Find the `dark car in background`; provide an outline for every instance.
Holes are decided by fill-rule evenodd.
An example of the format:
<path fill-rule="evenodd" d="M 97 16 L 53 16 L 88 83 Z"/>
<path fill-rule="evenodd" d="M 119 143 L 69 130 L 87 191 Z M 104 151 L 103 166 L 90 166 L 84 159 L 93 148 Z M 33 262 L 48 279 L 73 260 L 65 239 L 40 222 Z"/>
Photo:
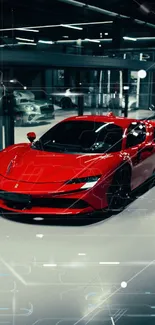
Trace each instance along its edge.
<path fill-rule="evenodd" d="M 50 100 L 56 105 L 60 108 L 65 110 L 72 109 L 76 109 L 78 106 L 78 98 L 81 96 L 83 96 L 84 100 L 84 106 L 87 107 L 91 107 L 96 105 L 97 99 L 98 94 L 96 92 L 93 87 L 78 87 L 74 88 L 61 87 L 53 89 L 52 93 L 50 93 Z"/>

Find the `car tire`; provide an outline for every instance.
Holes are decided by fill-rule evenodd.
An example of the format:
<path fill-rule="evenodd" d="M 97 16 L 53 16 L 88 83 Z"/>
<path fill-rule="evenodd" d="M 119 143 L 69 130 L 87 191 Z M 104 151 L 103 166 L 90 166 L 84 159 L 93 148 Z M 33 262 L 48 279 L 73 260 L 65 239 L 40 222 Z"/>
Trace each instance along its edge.
<path fill-rule="evenodd" d="M 73 106 L 72 100 L 69 98 L 63 97 L 65 98 L 62 98 L 60 103 L 61 107 L 61 108 L 65 110 L 66 109 L 71 109 Z"/>
<path fill-rule="evenodd" d="M 108 208 L 109 211 L 119 212 L 123 210 L 129 202 L 130 198 L 131 190 L 131 176 L 130 169 L 127 167 L 121 167 L 115 174 L 113 178 L 111 186 L 110 186 L 107 194 Z"/>

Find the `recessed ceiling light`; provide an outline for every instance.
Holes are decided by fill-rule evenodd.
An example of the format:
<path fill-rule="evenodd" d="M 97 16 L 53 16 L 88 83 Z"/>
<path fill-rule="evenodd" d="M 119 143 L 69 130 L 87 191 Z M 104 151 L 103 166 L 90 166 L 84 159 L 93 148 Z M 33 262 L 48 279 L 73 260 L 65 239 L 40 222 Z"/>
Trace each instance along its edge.
<path fill-rule="evenodd" d="M 103 34 L 107 36 L 108 34 L 108 32 L 106 32 Z"/>
<path fill-rule="evenodd" d="M 71 26 L 76 27 L 73 29 L 78 29 L 80 28 L 76 26 L 78 25 L 79 26 L 96 25 L 108 24 L 112 24 L 114 22 L 111 20 L 109 21 L 92 22 L 77 23 L 73 23 L 68 25 L 69 24 L 64 24 L 48 25 L 31 26 L 19 28 L 9 27 L 11 28 L 1 28 L 0 31 L 7 31 L 18 30 L 30 32 L 30 31 L 33 32 L 38 32 L 40 31 L 36 29 L 38 28 L 40 29 L 47 28 L 55 28 L 59 27 L 63 25 L 65 25 L 64 27 Z M 68 27 L 70 28 L 72 27 Z"/>
<path fill-rule="evenodd" d="M 70 37 L 66 35 L 61 37 L 64 37 L 62 38 L 68 39 Z"/>

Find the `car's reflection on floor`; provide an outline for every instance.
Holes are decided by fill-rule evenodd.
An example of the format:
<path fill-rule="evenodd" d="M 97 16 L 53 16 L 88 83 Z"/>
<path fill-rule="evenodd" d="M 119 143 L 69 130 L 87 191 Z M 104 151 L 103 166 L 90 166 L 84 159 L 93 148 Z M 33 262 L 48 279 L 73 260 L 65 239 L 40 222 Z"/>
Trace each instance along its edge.
<path fill-rule="evenodd" d="M 0 218 L 0 323 L 31 325 L 33 324 L 50 325 L 62 324 L 66 325 L 87 324 L 125 325 L 134 324 L 154 324 L 155 315 L 154 311 L 155 307 L 154 299 L 155 295 L 154 274 L 155 260 L 154 256 L 155 238 L 154 222 L 155 218 L 155 187 L 151 190 L 142 192 L 140 197 L 129 204 L 123 212 L 116 215 L 112 215 L 107 218 L 94 223 L 79 225 L 70 225 L 62 226 L 57 224 L 49 226 L 42 224 L 31 224 L 23 222 L 13 222 L 5 218 Z"/>

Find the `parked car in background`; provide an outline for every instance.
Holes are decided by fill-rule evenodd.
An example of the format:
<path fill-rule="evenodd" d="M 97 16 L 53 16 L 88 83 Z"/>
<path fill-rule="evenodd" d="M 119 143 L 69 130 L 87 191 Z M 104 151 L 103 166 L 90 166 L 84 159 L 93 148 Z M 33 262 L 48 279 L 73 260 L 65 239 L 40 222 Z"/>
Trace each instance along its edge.
<path fill-rule="evenodd" d="M 15 100 L 14 114 L 15 118 L 15 124 L 18 126 L 22 126 L 27 124 L 38 123 L 44 121 L 48 119 L 52 119 L 55 117 L 54 112 L 54 106 L 50 100 L 42 99 L 40 99 L 36 100 L 35 97 L 34 93 L 28 90 L 14 90 L 13 92 Z"/>
<path fill-rule="evenodd" d="M 96 107 L 96 104 L 98 95 L 95 91 L 93 87 L 85 87 L 67 88 L 62 87 L 54 89 L 50 95 L 50 99 L 53 103 L 54 104 L 65 110 L 70 109 L 76 109 L 78 106 L 78 100 L 79 96 L 83 96 L 84 98 L 84 106 L 87 107 L 92 107 L 92 106 Z M 93 103 L 94 101 L 94 105 Z"/>

